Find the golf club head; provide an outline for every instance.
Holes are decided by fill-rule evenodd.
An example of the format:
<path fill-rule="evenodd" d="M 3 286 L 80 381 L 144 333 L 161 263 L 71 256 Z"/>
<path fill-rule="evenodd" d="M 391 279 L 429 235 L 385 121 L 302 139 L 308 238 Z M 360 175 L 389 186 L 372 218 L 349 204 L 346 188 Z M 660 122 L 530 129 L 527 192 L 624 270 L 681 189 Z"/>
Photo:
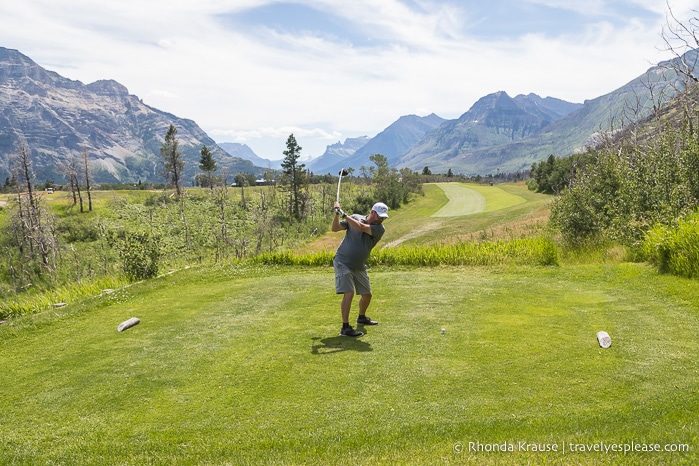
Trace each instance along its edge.
<path fill-rule="evenodd" d="M 337 174 L 341 177 L 347 176 L 349 173 L 347 169 L 343 168 L 339 171 L 339 174 Z"/>

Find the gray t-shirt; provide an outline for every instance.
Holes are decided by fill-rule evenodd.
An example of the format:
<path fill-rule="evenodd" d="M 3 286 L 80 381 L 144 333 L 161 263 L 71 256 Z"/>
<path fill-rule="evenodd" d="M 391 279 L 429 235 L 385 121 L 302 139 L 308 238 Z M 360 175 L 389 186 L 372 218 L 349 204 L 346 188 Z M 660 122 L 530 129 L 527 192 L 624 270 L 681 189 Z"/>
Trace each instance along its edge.
<path fill-rule="evenodd" d="M 336 252 L 335 257 L 339 262 L 353 270 L 360 270 L 364 269 L 372 249 L 378 243 L 385 231 L 385 227 L 381 224 L 370 225 L 372 236 L 356 229 L 349 227 L 347 222 L 344 220 L 339 223 L 347 230 L 345 235 Z M 366 217 L 358 214 L 353 214 L 352 217 L 357 220 L 366 224 Z"/>

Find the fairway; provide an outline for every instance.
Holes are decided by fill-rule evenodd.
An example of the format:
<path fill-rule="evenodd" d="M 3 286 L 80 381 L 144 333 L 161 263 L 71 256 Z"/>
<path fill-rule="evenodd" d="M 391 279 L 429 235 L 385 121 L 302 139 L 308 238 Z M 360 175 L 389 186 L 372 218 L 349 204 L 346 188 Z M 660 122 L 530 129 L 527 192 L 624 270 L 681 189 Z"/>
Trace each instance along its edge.
<path fill-rule="evenodd" d="M 333 268 L 239 267 L 185 270 L 57 310 L 16 319 L 0 327 L 0 410 L 0 457 L 4 464 L 318 464 L 696 464 L 699 404 L 696 388 L 699 321 L 696 282 L 657 274 L 644 265 L 620 264 L 565 267 L 513 267 L 375 268 L 371 273 L 375 294 L 370 315 L 381 322 L 360 339 L 339 338 L 339 301 L 333 290 Z M 691 446 L 691 451 L 630 452 L 570 451 L 571 445 L 632 445 Z M 595 339 L 601 329 L 612 335 L 612 348 L 602 350 Z M 142 323 L 119 334 L 116 325 L 134 316 Z M 513 451 L 493 452 L 494 445 L 512 446 Z M 548 446 L 550 451 L 533 451 L 531 445 Z"/>
<path fill-rule="evenodd" d="M 459 183 L 435 183 L 444 192 L 448 199 L 447 204 L 443 206 L 440 210 L 432 215 L 432 217 L 451 217 L 469 215 L 482 212 L 493 211 L 510 207 L 526 202 L 525 198 L 505 192 L 498 187 L 492 186 L 476 185 L 472 184 L 466 185 Z"/>

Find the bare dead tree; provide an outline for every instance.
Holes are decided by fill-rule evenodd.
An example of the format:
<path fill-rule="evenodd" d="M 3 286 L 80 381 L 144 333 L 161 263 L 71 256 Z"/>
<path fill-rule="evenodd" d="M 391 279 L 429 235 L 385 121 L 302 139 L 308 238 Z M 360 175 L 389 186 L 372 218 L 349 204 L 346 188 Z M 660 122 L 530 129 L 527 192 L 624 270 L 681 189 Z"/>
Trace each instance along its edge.
<path fill-rule="evenodd" d="M 676 74 L 678 78 L 677 90 L 682 103 L 685 119 L 690 125 L 690 131 L 694 131 L 692 117 L 696 113 L 697 101 L 688 96 L 690 89 L 699 82 L 699 11 L 692 9 L 692 16 L 686 20 L 680 19 L 673 11 L 668 1 L 666 0 L 668 11 L 666 18 L 666 24 L 661 32 L 661 36 L 665 44 L 665 51 L 671 52 L 675 58 L 669 62 L 671 68 Z"/>
<path fill-rule="evenodd" d="M 666 47 L 665 51 L 671 52 L 676 58 L 673 62 L 673 68 L 678 74 L 686 79 L 686 81 L 699 82 L 699 70 L 696 69 L 699 62 L 699 54 L 695 53 L 688 53 L 696 50 L 699 46 L 699 11 L 695 10 L 689 10 L 695 15 L 684 21 L 678 18 L 667 0 L 666 1 L 668 12 L 666 18 L 666 23 L 663 28 L 661 35 Z"/>
<path fill-rule="evenodd" d="M 80 204 L 82 208 L 82 198 L 80 192 L 78 176 L 75 157 L 71 157 L 68 162 L 64 163 L 62 166 L 62 171 L 69 184 L 72 197 L 73 201 L 72 208 L 78 203 L 78 197 L 80 197 Z"/>
<path fill-rule="evenodd" d="M 18 263 L 22 270 L 22 275 L 29 277 L 39 268 L 47 272 L 51 280 L 55 280 L 56 264 L 59 248 L 53 219 L 40 203 L 40 196 L 34 192 L 32 167 L 30 155 L 30 151 L 25 142 L 21 141 L 14 160 L 13 171 L 18 181 L 16 188 L 16 214 L 11 216 L 10 227 L 12 231 L 11 235 L 19 252 L 20 256 Z"/>
<path fill-rule="evenodd" d="M 80 208 L 80 212 L 84 212 L 83 199 L 81 192 L 77 158 L 74 154 L 65 166 L 64 171 L 69 181 L 71 191 L 73 199 L 73 207 L 79 202 Z"/>
<path fill-rule="evenodd" d="M 88 200 L 88 211 L 92 212 L 91 188 L 91 183 L 89 165 L 89 160 L 87 148 L 86 146 L 83 147 L 82 156 L 83 162 L 84 174 L 86 185 L 86 189 Z M 81 210 L 82 213 L 82 207 Z"/>

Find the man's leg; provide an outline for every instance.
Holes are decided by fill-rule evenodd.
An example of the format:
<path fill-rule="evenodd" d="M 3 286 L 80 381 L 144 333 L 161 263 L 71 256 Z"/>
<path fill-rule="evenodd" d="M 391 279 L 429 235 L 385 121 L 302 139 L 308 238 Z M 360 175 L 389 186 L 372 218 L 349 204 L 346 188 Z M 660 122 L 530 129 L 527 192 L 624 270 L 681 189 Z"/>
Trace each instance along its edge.
<path fill-rule="evenodd" d="M 365 316 L 368 308 L 370 304 L 372 297 L 372 293 L 367 293 L 369 294 L 363 294 L 360 296 L 359 305 L 359 316 Z"/>
<path fill-rule="evenodd" d="M 354 292 L 344 292 L 341 304 L 341 312 L 342 316 L 343 324 L 340 334 L 342 336 L 355 337 L 359 337 L 363 335 L 363 332 L 357 331 L 349 324 L 349 316 L 354 295 Z"/>
<path fill-rule="evenodd" d="M 365 270 L 363 270 L 355 275 L 356 291 L 360 295 L 359 306 L 359 314 L 357 320 L 357 325 L 377 325 L 378 323 L 365 316 L 372 299 L 372 295 L 369 277 Z"/>
<path fill-rule="evenodd" d="M 341 313 L 343 324 L 349 324 L 349 316 L 354 295 L 354 292 L 346 292 L 343 294 L 343 298 L 341 302 Z"/>
<path fill-rule="evenodd" d="M 367 307 L 368 308 L 372 298 L 372 293 L 367 293 L 360 295 L 359 308 L 359 314 L 357 320 L 357 325 L 376 325 L 379 323 L 373 320 L 366 316 Z"/>
<path fill-rule="evenodd" d="M 364 332 L 359 332 L 353 329 L 349 324 L 349 316 L 355 292 L 355 283 L 351 271 L 345 266 L 334 260 L 336 284 L 336 293 L 344 295 L 341 302 L 341 314 L 343 325 L 340 334 L 341 336 L 356 337 L 362 336 Z"/>

